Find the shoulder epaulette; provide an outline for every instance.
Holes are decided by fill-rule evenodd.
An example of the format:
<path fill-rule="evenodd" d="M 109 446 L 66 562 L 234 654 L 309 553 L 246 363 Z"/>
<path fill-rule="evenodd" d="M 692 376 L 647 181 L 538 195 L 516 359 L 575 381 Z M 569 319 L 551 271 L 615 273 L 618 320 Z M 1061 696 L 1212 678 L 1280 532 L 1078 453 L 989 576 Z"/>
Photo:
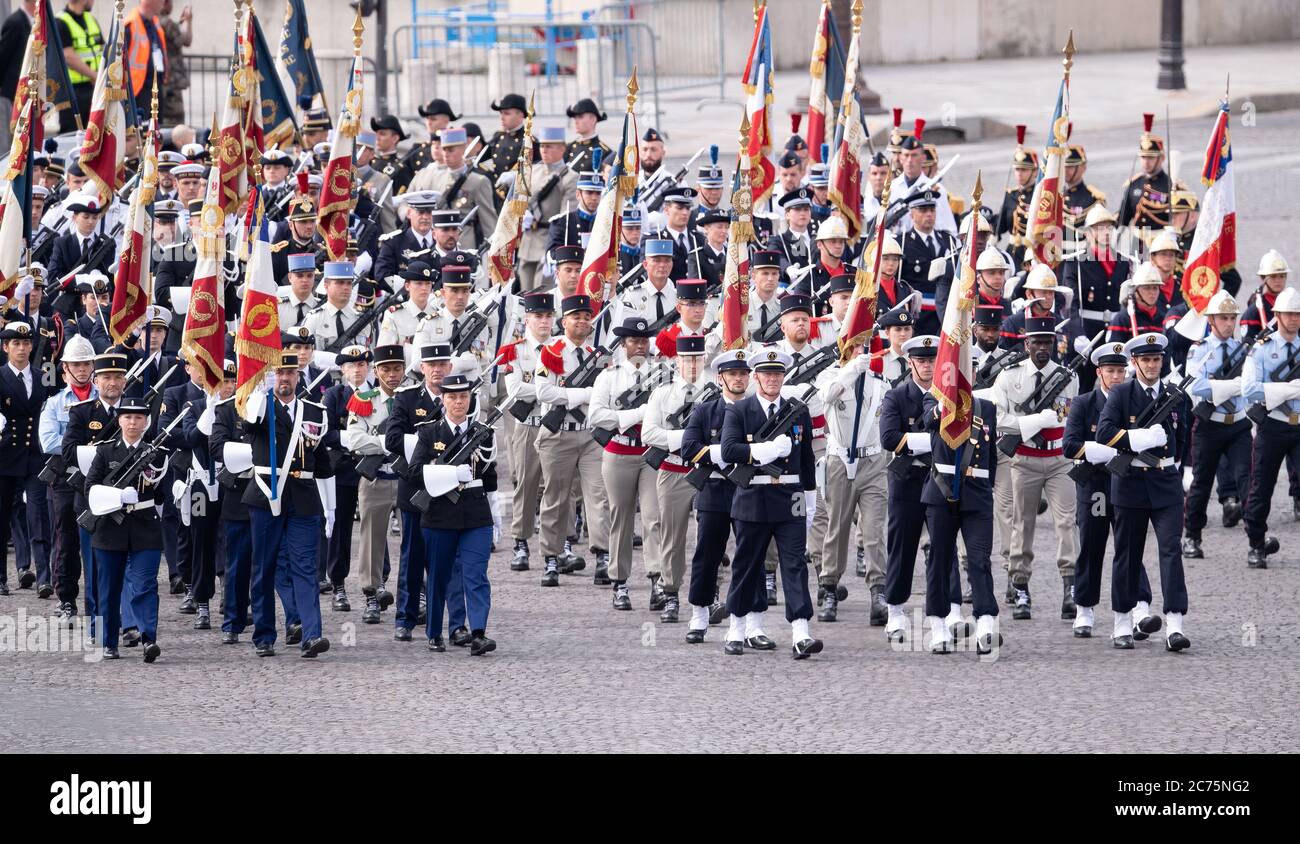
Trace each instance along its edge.
<path fill-rule="evenodd" d="M 288 241 L 281 241 L 271 245 L 270 249 L 272 253 L 277 253 L 283 249 L 288 246 Z"/>
<path fill-rule="evenodd" d="M 378 241 L 383 242 L 402 234 L 403 229 L 398 229 L 393 231 L 385 233 L 379 236 Z"/>
<path fill-rule="evenodd" d="M 1102 191 L 1091 185 L 1086 185 L 1086 188 L 1096 201 L 1103 203 L 1106 201 L 1106 194 Z"/>

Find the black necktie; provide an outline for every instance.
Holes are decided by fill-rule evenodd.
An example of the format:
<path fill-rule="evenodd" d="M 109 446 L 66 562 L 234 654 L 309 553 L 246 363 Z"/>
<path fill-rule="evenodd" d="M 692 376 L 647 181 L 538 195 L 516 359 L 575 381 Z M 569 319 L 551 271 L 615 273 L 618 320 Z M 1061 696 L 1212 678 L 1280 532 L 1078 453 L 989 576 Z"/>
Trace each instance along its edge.
<path fill-rule="evenodd" d="M 768 418 L 768 422 L 770 423 L 774 422 L 777 414 L 777 407 L 775 401 L 769 405 Z"/>
<path fill-rule="evenodd" d="M 88 262 L 90 256 L 92 239 L 90 237 L 83 240 L 81 260 L 84 263 Z"/>
<path fill-rule="evenodd" d="M 849 457 L 850 462 L 855 462 L 857 455 L 857 446 L 859 434 L 859 425 L 857 424 L 862 410 L 862 405 L 864 397 L 865 374 L 860 374 L 857 379 L 855 385 L 855 396 L 856 404 L 855 425 L 852 433 Z"/>
<path fill-rule="evenodd" d="M 301 301 L 296 307 L 297 309 L 297 315 L 295 325 L 300 325 L 304 319 L 304 311 L 306 303 Z"/>
<path fill-rule="evenodd" d="M 1153 403 L 1156 399 L 1156 388 L 1152 387 L 1147 389 L 1147 394 Z"/>
<path fill-rule="evenodd" d="M 937 250 L 935 241 L 932 235 L 926 235 L 926 242 L 932 257 L 937 257 Z"/>
<path fill-rule="evenodd" d="M 761 325 L 766 325 L 769 320 L 768 311 L 768 306 L 765 304 L 761 304 Z"/>
<path fill-rule="evenodd" d="M 459 342 L 461 330 L 461 326 L 458 320 L 453 319 L 453 323 L 451 335 L 451 344 L 454 351 Z"/>
<path fill-rule="evenodd" d="M 665 313 L 663 299 L 663 293 L 658 291 L 655 295 L 656 299 L 656 319 L 662 319 Z"/>
<path fill-rule="evenodd" d="M 343 316 L 341 310 L 336 312 L 336 338 L 345 335 L 345 329 Z"/>
<path fill-rule="evenodd" d="M 793 365 L 796 366 L 799 364 L 803 356 L 801 352 L 793 352 L 792 357 Z"/>

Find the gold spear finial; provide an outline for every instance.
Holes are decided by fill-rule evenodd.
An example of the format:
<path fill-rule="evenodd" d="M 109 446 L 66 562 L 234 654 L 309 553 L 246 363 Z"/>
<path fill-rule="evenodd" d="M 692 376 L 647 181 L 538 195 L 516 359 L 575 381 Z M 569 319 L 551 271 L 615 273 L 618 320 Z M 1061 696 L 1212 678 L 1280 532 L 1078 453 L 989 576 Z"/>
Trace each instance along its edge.
<path fill-rule="evenodd" d="M 627 86 L 627 110 L 632 111 L 636 101 L 639 88 L 637 73 L 637 67 L 634 65 L 632 73 Z"/>
<path fill-rule="evenodd" d="M 1073 38 L 1073 30 L 1069 29 L 1066 45 L 1062 51 L 1065 57 L 1063 60 L 1064 73 L 1068 76 L 1072 68 L 1075 49 Z"/>
<path fill-rule="evenodd" d="M 354 55 L 358 56 L 361 54 L 362 40 L 362 34 L 364 31 L 364 26 L 361 13 L 361 4 L 358 2 L 352 30 L 353 34 Z"/>
<path fill-rule="evenodd" d="M 977 213 L 981 206 L 980 202 L 983 194 L 982 177 L 982 171 L 977 170 L 977 176 L 975 184 L 972 190 L 972 207 Z"/>
<path fill-rule="evenodd" d="M 862 17 L 862 11 L 863 7 L 862 0 L 854 0 L 853 6 L 851 8 L 852 18 L 852 22 L 855 33 L 860 29 Z"/>

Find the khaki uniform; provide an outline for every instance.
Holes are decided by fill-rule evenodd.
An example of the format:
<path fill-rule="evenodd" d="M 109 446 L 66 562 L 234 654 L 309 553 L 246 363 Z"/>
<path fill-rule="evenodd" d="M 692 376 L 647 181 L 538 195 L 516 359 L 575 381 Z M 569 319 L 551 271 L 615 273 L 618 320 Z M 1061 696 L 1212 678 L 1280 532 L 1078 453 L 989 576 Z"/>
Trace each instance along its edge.
<path fill-rule="evenodd" d="M 529 208 L 533 217 L 533 226 L 523 234 L 518 251 L 519 275 L 523 292 L 544 287 L 543 278 L 545 274 L 543 268 L 547 258 L 548 220 L 563 213 L 565 202 L 574 192 L 578 177 L 576 171 L 566 168 L 562 161 L 552 165 L 538 163 L 531 166 L 531 189 L 535 198 L 558 171 L 564 173 L 543 201 L 531 201 Z"/>
<path fill-rule="evenodd" d="M 313 295 L 300 302 L 294 298 L 291 292 L 279 296 L 278 312 L 280 327 L 285 328 L 295 327 L 306 323 L 308 316 L 320 306 L 320 300 Z"/>
<path fill-rule="evenodd" d="M 679 454 L 685 428 L 670 428 L 665 419 L 703 389 L 712 380 L 703 371 L 699 380 L 693 383 L 686 382 L 680 375 L 675 376 L 672 383 L 655 389 L 646 404 L 642 428 L 642 440 L 646 445 L 668 450 L 670 454 L 657 472 L 655 483 L 661 527 L 657 537 L 663 589 L 668 594 L 676 594 L 685 580 L 687 535 L 692 516 L 695 490 L 686 479 L 689 469 Z M 644 541 L 647 546 L 653 537 L 647 534 Z"/>
<path fill-rule="evenodd" d="M 349 304 L 340 310 L 327 302 L 309 314 L 305 324 L 314 335 L 317 349 L 323 351 L 339 337 L 339 314 L 342 318 L 341 321 L 344 331 L 348 330 L 360 316 Z M 372 331 L 365 330 L 351 342 L 367 347 L 371 345 Z"/>
<path fill-rule="evenodd" d="M 882 451 L 879 439 L 879 423 L 884 395 L 890 387 L 884 380 L 867 369 L 868 356 L 863 355 L 846 366 L 834 365 L 823 372 L 817 382 L 826 411 L 826 436 L 825 480 L 819 487 L 818 513 L 826 509 L 827 524 L 822 545 L 820 584 L 829 587 L 837 585 L 847 568 L 853 520 L 856 514 L 866 556 L 868 587 L 883 589 L 885 576 L 885 538 L 888 455 Z"/>
<path fill-rule="evenodd" d="M 437 175 L 430 188 L 439 194 L 439 207 L 451 207 L 466 216 L 475 206 L 479 209 L 475 219 L 462 231 L 457 245 L 464 250 L 472 250 L 487 242 L 496 226 L 497 216 L 492 184 L 488 178 L 481 173 L 470 171 L 454 197 L 449 201 L 447 195 L 465 170 L 463 169 L 454 172 L 443 168 Z"/>
<path fill-rule="evenodd" d="M 631 574 L 635 517 L 639 502 L 642 522 L 643 554 L 647 575 L 661 574 L 661 558 L 658 538 L 661 534 L 659 507 L 656 485 L 657 472 L 646 464 L 642 457 L 645 449 L 641 437 L 641 424 L 646 412 L 645 406 L 620 411 L 615 405 L 616 399 L 625 391 L 651 376 L 655 370 L 647 363 L 638 368 L 629 361 L 623 360 L 599 374 L 594 384 L 588 412 L 590 426 L 614 431 L 615 437 L 605 446 L 601 466 L 601 474 L 608 499 L 611 523 L 609 577 L 616 582 L 626 581 Z"/>
<path fill-rule="evenodd" d="M 662 313 L 666 314 L 674 312 L 677 300 L 675 283 L 669 278 L 661 290 L 657 290 L 649 280 L 643 280 L 625 290 L 615 303 L 609 323 L 612 327 L 621 325 L 626 318 L 636 315 L 644 316 L 650 324 L 656 322 L 660 315 L 659 303 L 662 303 Z M 651 355 L 658 353 L 653 342 L 651 348 Z"/>
<path fill-rule="evenodd" d="M 534 403 L 534 408 L 525 422 L 515 422 L 512 428 L 510 442 L 513 476 L 511 536 L 517 540 L 528 540 L 533 534 L 536 524 L 536 511 L 541 498 L 542 464 L 537 451 L 536 441 L 541 427 L 542 404 L 538 401 L 534 382 L 542 346 L 554 341 L 549 337 L 541 341 L 531 337 L 526 337 L 514 345 L 515 355 L 505 379 L 507 393 L 504 405 L 508 410 L 517 401 Z"/>
<path fill-rule="evenodd" d="M 543 428 L 537 434 L 536 451 L 542 467 L 541 546 L 543 556 L 558 556 L 563 553 L 563 544 L 573 523 L 571 490 L 575 479 L 580 480 L 591 549 L 609 550 L 609 505 L 601 473 L 601 448 L 591 436 L 589 425 L 567 413 L 560 431 L 552 433 Z M 538 415 L 543 416 L 555 404 L 586 413 L 594 388 L 569 388 L 564 385 L 564 378 L 539 364 L 533 382 L 540 404 Z M 552 349 L 558 345 L 565 375 L 572 373 L 580 363 L 577 348 L 565 337 L 552 344 Z M 582 357 L 592 354 L 591 348 L 581 348 Z"/>
<path fill-rule="evenodd" d="M 397 500 L 397 478 L 386 461 L 375 480 L 371 481 L 363 477 L 359 477 L 357 510 L 360 518 L 359 553 L 359 576 L 364 594 L 368 595 L 382 587 L 389 515 Z M 354 457 L 387 454 L 382 427 L 390 415 L 391 397 L 380 386 L 378 394 L 371 399 L 372 412 L 369 416 L 349 415 L 345 437 L 345 445 Z"/>
<path fill-rule="evenodd" d="M 1075 484 L 1067 475 L 1073 463 L 1063 455 L 1064 421 L 1058 425 L 1045 429 L 1033 440 L 1022 444 L 1010 461 L 1014 510 L 1012 516 L 1013 527 L 1010 546 L 1010 570 L 1012 582 L 1019 588 L 1025 588 L 1030 578 L 1033 555 L 1033 544 L 1039 501 L 1046 499 L 1058 538 L 1058 569 L 1062 577 L 1073 577 L 1078 551 L 1078 540 L 1075 519 Z M 1037 382 L 1035 375 L 1040 372 L 1044 379 L 1061 365 L 1051 361 L 1040 371 L 1028 360 L 1000 372 L 992 388 L 992 397 L 997 409 L 999 434 L 1020 433 L 1019 419 L 1024 415 L 1015 408 L 1034 392 Z M 1056 409 L 1062 420 L 1067 416 L 1069 401 L 1077 395 L 1077 380 L 1073 379 L 1057 400 Z"/>

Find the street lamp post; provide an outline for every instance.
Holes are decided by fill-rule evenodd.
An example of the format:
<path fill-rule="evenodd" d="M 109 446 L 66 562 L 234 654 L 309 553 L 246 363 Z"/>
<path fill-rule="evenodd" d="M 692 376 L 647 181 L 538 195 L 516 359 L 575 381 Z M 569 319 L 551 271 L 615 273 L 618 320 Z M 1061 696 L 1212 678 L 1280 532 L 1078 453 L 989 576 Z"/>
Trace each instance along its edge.
<path fill-rule="evenodd" d="M 1182 90 L 1186 88 L 1186 82 L 1183 70 L 1184 59 L 1183 48 L 1183 0 L 1162 0 L 1160 46 L 1158 59 L 1160 68 L 1156 87 L 1161 90 Z"/>

